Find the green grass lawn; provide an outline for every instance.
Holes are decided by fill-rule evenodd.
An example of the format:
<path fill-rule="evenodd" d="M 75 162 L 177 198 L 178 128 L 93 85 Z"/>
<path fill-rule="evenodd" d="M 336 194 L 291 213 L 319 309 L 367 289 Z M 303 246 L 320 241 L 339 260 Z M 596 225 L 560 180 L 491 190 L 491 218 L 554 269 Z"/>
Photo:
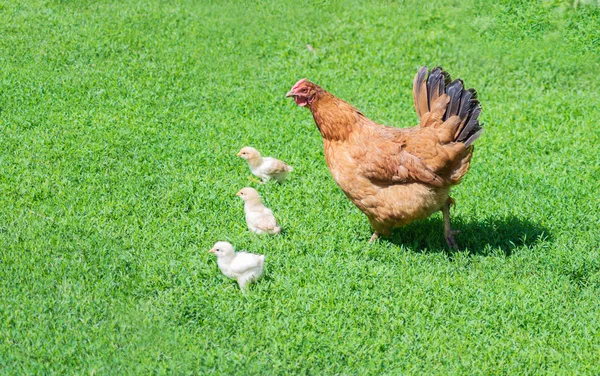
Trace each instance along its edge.
<path fill-rule="evenodd" d="M 81 1 L 9 1 L 0 1 L 0 374 L 9 374 L 347 374 L 600 374 L 600 30 L 600 7 L 553 1 L 485 1 L 315 2 Z M 298 79 L 306 77 L 360 108 L 369 118 L 385 124 L 408 127 L 416 124 L 411 92 L 413 76 L 420 65 L 441 66 L 479 91 L 486 131 L 478 142 L 470 173 L 452 193 L 458 204 L 452 213 L 461 251 L 447 252 L 440 213 L 395 232 L 393 238 L 367 245 L 371 232 L 367 219 L 337 188 L 324 162 L 321 139 L 309 112 L 283 96 Z M 209 249 L 218 239 L 267 256 L 266 276 L 243 296 L 234 281 L 222 276 Z M 248 185 L 256 187 L 285 230 L 280 237 L 261 237 L 247 231 L 237 190 Z M 287 162 L 295 168 L 286 183 L 258 185 L 249 180 L 249 168 L 235 153 L 247 144 Z"/>

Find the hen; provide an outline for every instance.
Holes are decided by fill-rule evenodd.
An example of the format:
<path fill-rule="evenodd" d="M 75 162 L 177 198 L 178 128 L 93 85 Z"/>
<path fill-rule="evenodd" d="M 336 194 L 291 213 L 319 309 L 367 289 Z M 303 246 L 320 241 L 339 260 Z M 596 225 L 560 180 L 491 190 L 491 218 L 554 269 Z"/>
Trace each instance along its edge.
<path fill-rule="evenodd" d="M 457 232 L 452 229 L 450 223 L 450 207 L 455 201 L 449 196 L 450 188 L 459 183 L 468 170 L 473 151 L 473 143 L 483 132 L 478 120 L 481 110 L 475 89 L 465 89 L 461 79 L 452 81 L 449 74 L 439 67 L 435 68 L 428 74 L 428 67 L 422 67 L 415 76 L 413 87 L 414 105 L 420 121 L 418 126 L 410 128 L 398 128 L 381 125 L 369 119 L 351 105 L 305 79 L 299 80 L 285 96 L 293 98 L 298 105 L 309 108 L 323 139 L 325 159 L 335 181 L 353 203 L 367 216 L 374 231 L 371 242 L 380 236 L 390 236 L 391 229 L 425 218 L 439 210 L 443 212 L 445 239 L 449 247 L 456 248 L 454 236 Z"/>

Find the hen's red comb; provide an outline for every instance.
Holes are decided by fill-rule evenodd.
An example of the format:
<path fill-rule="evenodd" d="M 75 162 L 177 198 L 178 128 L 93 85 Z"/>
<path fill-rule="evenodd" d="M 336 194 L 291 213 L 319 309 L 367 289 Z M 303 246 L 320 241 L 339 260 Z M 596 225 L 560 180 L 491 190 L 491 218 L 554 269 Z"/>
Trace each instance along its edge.
<path fill-rule="evenodd" d="M 305 78 L 304 78 L 300 80 L 292 87 L 292 90 L 295 90 L 302 84 L 306 81 L 308 80 Z"/>

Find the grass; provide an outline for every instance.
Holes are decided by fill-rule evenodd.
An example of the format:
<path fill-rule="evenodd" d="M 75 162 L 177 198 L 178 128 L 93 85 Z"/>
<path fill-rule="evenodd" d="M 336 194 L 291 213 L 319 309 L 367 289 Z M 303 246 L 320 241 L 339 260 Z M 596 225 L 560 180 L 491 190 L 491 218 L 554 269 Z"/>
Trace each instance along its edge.
<path fill-rule="evenodd" d="M 7 374 L 429 374 L 599 374 L 600 347 L 599 138 L 600 6 L 548 1 L 358 2 L 258 2 L 36 1 L 0 1 L 0 373 Z M 305 76 L 361 109 L 368 117 L 383 123 L 409 127 L 416 123 L 411 94 L 412 77 L 420 65 L 441 65 L 480 92 L 486 132 L 479 141 L 469 175 L 452 193 L 458 204 L 452 214 L 462 251 L 446 252 L 440 214 L 397 231 L 392 239 L 366 245 L 371 234 L 367 220 L 336 187 L 323 161 L 321 140 L 309 113 L 283 97 L 295 81 Z M 247 232 L 236 190 L 252 184 L 246 164 L 234 154 L 248 144 L 295 166 L 288 182 L 257 187 L 285 230 L 283 236 L 264 238 Z M 237 248 L 267 254 L 267 275 L 244 296 L 233 281 L 221 276 L 209 249 L 216 240 L 230 240 Z"/>

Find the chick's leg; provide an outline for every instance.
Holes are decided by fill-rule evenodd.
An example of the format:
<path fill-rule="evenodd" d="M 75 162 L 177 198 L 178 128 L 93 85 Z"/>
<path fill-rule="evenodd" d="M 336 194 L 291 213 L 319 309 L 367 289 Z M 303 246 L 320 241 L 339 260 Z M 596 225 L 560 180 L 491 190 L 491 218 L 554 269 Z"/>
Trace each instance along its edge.
<path fill-rule="evenodd" d="M 237 281 L 240 288 L 242 292 L 244 292 L 246 291 L 247 279 L 244 277 L 238 277 Z"/>
<path fill-rule="evenodd" d="M 454 248 L 454 249 L 458 248 L 457 244 L 453 236 L 460 232 L 451 228 L 450 217 L 450 206 L 455 204 L 453 198 L 449 198 L 446 203 L 442 208 L 444 223 L 444 233 L 445 239 L 449 248 Z"/>
<path fill-rule="evenodd" d="M 249 175 L 248 180 L 249 180 L 255 183 L 260 184 L 264 184 L 264 181 L 254 178 L 256 177 L 250 176 Z"/>

